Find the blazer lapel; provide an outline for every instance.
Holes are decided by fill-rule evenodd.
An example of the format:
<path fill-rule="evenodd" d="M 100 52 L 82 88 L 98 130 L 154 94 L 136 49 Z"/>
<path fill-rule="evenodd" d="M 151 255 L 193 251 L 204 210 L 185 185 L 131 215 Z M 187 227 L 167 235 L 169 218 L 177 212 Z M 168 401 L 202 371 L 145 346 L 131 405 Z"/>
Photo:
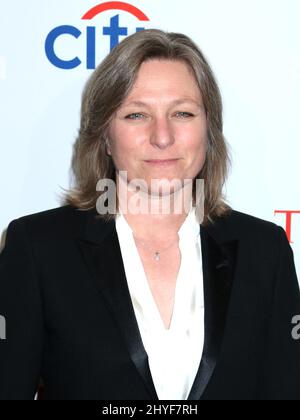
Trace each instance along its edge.
<path fill-rule="evenodd" d="M 237 240 L 232 240 L 221 244 L 217 242 L 211 234 L 209 228 L 206 228 L 200 225 L 202 253 L 205 312 L 205 332 L 204 347 L 201 362 L 190 393 L 187 400 L 198 400 L 202 397 L 215 369 L 219 356 L 224 333 L 233 280 L 235 271 L 238 242 Z"/>
<path fill-rule="evenodd" d="M 144 382 L 149 394 L 149 399 L 158 401 L 158 398 L 152 378 L 147 354 L 143 344 L 130 295 L 123 263 L 122 256 L 114 221 L 106 223 L 96 217 L 96 210 L 87 212 L 87 221 L 84 233 L 80 235 L 79 244 L 85 262 L 98 291 L 104 299 L 108 308 L 119 327 L 132 361 Z M 202 251 L 205 307 L 205 336 L 203 354 L 199 368 L 187 400 L 199 400 L 202 396 L 214 371 L 220 351 L 225 325 L 236 259 L 237 245 L 236 240 L 221 244 L 216 241 L 209 230 L 200 225 Z"/>
<path fill-rule="evenodd" d="M 129 291 L 116 229 L 114 221 L 107 223 L 95 219 L 95 213 L 91 212 L 88 215 L 86 229 L 83 237 L 79 238 L 79 245 L 85 261 L 95 285 L 98 291 L 104 299 L 110 312 L 118 325 L 128 350 L 131 359 L 145 384 L 149 394 L 149 399 L 154 400 L 158 400 L 158 398 L 152 378 L 148 361 L 148 356 L 144 347 L 135 315 Z"/>

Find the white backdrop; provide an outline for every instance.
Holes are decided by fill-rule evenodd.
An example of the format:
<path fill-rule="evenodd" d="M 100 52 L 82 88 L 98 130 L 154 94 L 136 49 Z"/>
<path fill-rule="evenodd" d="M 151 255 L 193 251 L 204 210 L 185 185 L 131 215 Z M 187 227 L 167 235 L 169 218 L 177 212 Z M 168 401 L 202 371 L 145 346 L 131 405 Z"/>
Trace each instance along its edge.
<path fill-rule="evenodd" d="M 154 28 L 186 33 L 196 41 L 212 65 L 223 94 L 225 134 L 231 148 L 233 167 L 226 187 L 229 204 L 235 209 L 276 223 L 287 229 L 285 213 L 274 213 L 278 211 L 299 211 L 292 215 L 291 237 L 298 273 L 300 272 L 300 187 L 298 182 L 300 146 L 299 140 L 300 56 L 299 44 L 300 36 L 300 2 L 295 0 L 191 0 L 184 2 L 180 0 L 134 0 L 127 3 L 139 8 L 150 20 L 143 21 L 124 10 L 107 10 L 90 20 L 82 20 L 83 15 L 95 6 L 106 2 L 94 0 L 30 0 L 18 3 L 0 0 L 1 11 L 0 20 L 0 184 L 1 194 L 0 233 L 13 218 L 59 206 L 60 187 L 69 187 L 69 172 L 72 148 L 79 126 L 79 113 L 82 88 L 93 69 L 87 69 L 87 26 L 96 35 L 95 58 L 98 64 L 110 50 L 110 36 L 103 34 L 103 29 L 119 19 L 119 26 L 128 29 L 128 34 L 135 32 L 137 27 Z M 62 25 L 72 26 L 78 37 L 66 34 L 58 37 L 54 44 L 54 51 L 60 60 L 70 60 L 78 57 L 83 63 L 72 69 L 61 69 L 50 62 L 45 51 L 45 43 L 49 33 Z M 89 62 L 94 57 L 89 52 Z"/>

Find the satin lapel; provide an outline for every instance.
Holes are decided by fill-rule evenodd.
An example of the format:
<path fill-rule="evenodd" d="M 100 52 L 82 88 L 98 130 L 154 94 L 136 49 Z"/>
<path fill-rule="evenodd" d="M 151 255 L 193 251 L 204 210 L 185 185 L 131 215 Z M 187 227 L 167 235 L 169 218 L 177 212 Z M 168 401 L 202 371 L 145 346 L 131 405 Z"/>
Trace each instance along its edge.
<path fill-rule="evenodd" d="M 94 218 L 96 213 L 89 212 L 84 238 L 79 238 L 79 245 L 85 261 L 94 282 L 99 292 L 106 302 L 108 308 L 119 327 L 132 360 L 143 380 L 149 392 L 149 399 L 154 400 L 158 399 L 150 371 L 147 354 L 144 347 L 136 319 L 128 287 L 119 243 L 114 221 L 107 223 Z"/>
<path fill-rule="evenodd" d="M 200 365 L 193 386 L 189 395 L 188 400 L 200 400 L 212 376 L 216 366 L 220 351 L 226 323 L 226 319 L 235 269 L 238 241 L 233 240 L 219 244 L 209 232 L 210 230 L 200 225 L 202 253 L 204 288 L 205 310 L 205 336 L 203 353 Z"/>

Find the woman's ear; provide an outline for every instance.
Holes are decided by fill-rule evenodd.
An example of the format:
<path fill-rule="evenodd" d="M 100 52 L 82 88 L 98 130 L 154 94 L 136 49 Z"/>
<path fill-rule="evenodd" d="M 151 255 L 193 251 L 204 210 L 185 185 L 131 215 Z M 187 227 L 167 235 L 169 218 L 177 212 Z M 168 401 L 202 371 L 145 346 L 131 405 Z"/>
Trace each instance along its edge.
<path fill-rule="evenodd" d="M 105 140 L 105 144 L 106 154 L 109 156 L 111 156 L 111 148 L 109 138 L 106 138 Z"/>

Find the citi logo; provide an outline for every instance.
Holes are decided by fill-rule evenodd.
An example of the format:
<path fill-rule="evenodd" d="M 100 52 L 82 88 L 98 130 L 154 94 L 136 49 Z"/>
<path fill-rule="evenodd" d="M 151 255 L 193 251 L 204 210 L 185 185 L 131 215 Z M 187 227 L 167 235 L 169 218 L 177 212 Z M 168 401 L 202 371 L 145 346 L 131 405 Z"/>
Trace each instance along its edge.
<path fill-rule="evenodd" d="M 50 31 L 46 38 L 45 45 L 45 52 L 47 57 L 51 64 L 58 68 L 68 70 L 76 68 L 83 64 L 83 58 L 78 56 L 72 57 L 68 60 L 59 56 L 55 48 L 56 41 L 63 39 L 63 37 L 70 36 L 76 39 L 85 36 L 86 40 L 86 48 L 84 60 L 87 69 L 96 69 L 96 54 L 97 42 L 101 41 L 97 35 L 98 27 L 87 25 L 85 33 L 75 26 L 69 25 L 61 25 Z M 112 1 L 99 4 L 91 9 L 82 16 L 82 20 L 90 22 L 97 16 L 105 12 L 113 10 L 117 10 L 128 13 L 132 16 L 137 19 L 137 22 L 148 22 L 149 18 L 138 8 L 130 4 L 123 2 Z M 111 18 L 108 26 L 102 26 L 101 37 L 110 37 L 110 51 L 120 42 L 119 36 L 128 36 L 128 27 L 120 25 L 120 15 L 118 14 Z M 137 32 L 146 29 L 139 23 L 134 29 Z"/>

